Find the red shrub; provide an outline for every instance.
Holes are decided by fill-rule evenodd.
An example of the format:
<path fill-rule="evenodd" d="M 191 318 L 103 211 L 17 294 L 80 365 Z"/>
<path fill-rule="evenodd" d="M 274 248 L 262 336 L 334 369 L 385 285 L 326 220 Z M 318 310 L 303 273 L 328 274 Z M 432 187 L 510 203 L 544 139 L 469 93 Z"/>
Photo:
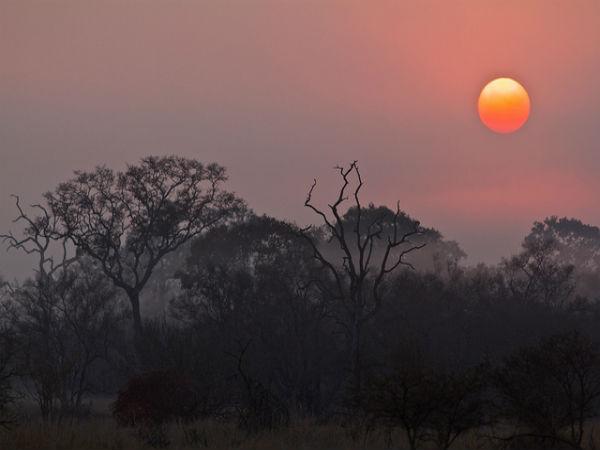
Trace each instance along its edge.
<path fill-rule="evenodd" d="M 170 371 L 153 371 L 132 378 L 119 393 L 117 399 L 112 408 L 113 416 L 121 426 L 158 425 L 177 420 L 192 420 L 198 416 L 199 408 L 199 397 L 192 381 L 186 376 Z"/>

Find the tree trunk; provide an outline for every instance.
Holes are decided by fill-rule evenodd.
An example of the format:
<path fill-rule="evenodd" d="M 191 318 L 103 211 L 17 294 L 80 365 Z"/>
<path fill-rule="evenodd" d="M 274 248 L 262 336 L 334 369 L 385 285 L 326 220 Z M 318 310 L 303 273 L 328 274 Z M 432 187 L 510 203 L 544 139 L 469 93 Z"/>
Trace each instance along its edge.
<path fill-rule="evenodd" d="M 131 290 L 127 292 L 130 302 L 132 310 L 132 314 L 134 337 L 139 338 L 142 333 L 142 321 L 141 319 L 140 308 L 139 291 L 135 290 Z"/>
<path fill-rule="evenodd" d="M 360 349 L 361 343 L 361 325 L 358 319 L 354 318 L 352 326 L 351 347 L 351 368 L 353 380 L 353 388 L 357 396 L 361 395 L 362 383 L 362 365 Z"/>

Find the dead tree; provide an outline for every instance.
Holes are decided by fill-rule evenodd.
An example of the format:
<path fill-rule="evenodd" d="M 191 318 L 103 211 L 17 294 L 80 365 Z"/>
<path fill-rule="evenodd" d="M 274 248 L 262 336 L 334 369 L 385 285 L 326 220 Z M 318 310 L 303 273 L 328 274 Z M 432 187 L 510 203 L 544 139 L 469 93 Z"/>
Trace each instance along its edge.
<path fill-rule="evenodd" d="M 26 213 L 21 205 L 19 196 L 13 195 L 18 214 L 12 223 L 24 224 L 24 229 L 21 237 L 17 237 L 11 230 L 6 234 L 0 234 L 0 238 L 6 244 L 9 251 L 13 249 L 25 252 L 27 254 L 36 256 L 36 277 L 43 283 L 50 279 L 57 273 L 75 261 L 77 256 L 69 251 L 69 238 L 59 236 L 57 232 L 58 218 L 50 213 L 47 208 L 39 204 L 30 205 L 34 209 L 40 213 L 36 216 Z"/>
<path fill-rule="evenodd" d="M 323 223 L 322 228 L 327 236 L 327 243 L 335 246 L 338 253 L 332 256 L 326 252 L 327 244 L 323 244 L 312 231 L 312 226 L 302 230 L 302 235 L 310 244 L 316 259 L 330 276 L 330 282 L 315 280 L 324 296 L 334 303 L 338 311 L 336 319 L 343 328 L 347 341 L 354 392 L 359 394 L 361 386 L 362 359 L 361 355 L 362 333 L 364 326 L 378 311 L 384 298 L 384 288 L 387 276 L 401 266 L 413 267 L 405 258 L 408 254 L 424 247 L 426 243 L 416 243 L 411 241 L 411 237 L 415 237 L 421 233 L 422 229 L 418 221 L 410 221 L 409 229 L 401 229 L 399 221 L 408 217 L 400 210 L 398 202 L 390 224 L 389 218 L 381 216 L 365 218 L 360 198 L 363 182 L 356 160 L 348 168 L 336 167 L 342 180 L 337 198 L 328 207 L 329 212 L 314 205 L 313 194 L 317 184 L 315 178 L 304 204 L 320 217 Z M 342 210 L 348 200 L 354 210 L 353 218 L 349 223 Z M 356 186 L 352 192 L 350 187 L 352 174 L 356 177 Z"/>

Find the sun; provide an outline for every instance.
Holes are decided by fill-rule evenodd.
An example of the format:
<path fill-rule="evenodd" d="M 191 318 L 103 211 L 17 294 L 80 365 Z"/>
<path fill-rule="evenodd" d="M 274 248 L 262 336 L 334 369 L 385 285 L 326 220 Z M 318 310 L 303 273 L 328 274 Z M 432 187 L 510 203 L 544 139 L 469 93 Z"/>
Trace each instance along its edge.
<path fill-rule="evenodd" d="M 482 90 L 478 102 L 478 110 L 481 121 L 490 129 L 498 133 L 511 133 L 521 128 L 528 118 L 530 113 L 530 101 L 528 93 L 520 83 L 511 78 L 497 78 L 488 83 Z"/>

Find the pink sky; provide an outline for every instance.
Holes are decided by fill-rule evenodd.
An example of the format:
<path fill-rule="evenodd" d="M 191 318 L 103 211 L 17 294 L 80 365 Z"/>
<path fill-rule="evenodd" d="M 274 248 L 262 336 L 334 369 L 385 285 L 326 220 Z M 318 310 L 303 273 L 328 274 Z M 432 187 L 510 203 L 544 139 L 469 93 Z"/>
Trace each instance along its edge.
<path fill-rule="evenodd" d="M 600 225 L 600 76 L 600 1 L 478 1 L 223 0 L 181 1 L 7 1 L 0 2 L 0 228 L 7 230 L 14 212 L 9 193 L 17 193 L 31 203 L 76 169 L 89 169 L 102 162 L 118 169 L 146 154 L 179 154 L 228 166 L 231 186 L 257 211 L 305 223 L 314 218 L 301 206 L 313 176 L 320 178 L 323 197 L 333 189 L 334 165 L 358 159 L 366 182 L 365 200 L 392 206 L 398 198 L 404 210 L 460 242 L 472 261 L 494 262 L 516 250 L 532 222 L 553 214 L 572 216 Z M 478 121 L 475 101 L 484 83 L 497 76 L 514 76 L 529 90 L 533 112 L 525 127 L 513 135 L 496 135 Z M 0 274 L 15 276 L 28 266 L 25 259 L 1 253 Z"/>

